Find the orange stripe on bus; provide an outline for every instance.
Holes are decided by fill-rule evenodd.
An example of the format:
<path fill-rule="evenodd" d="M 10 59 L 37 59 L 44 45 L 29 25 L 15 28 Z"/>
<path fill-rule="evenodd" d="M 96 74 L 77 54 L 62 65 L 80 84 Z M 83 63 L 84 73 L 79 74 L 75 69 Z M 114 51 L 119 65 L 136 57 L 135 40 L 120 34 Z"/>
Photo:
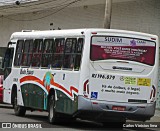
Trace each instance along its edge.
<path fill-rule="evenodd" d="M 70 88 L 70 92 L 65 88 L 59 84 L 54 82 L 54 80 L 52 79 L 50 84 L 62 90 L 68 94 L 72 97 L 74 96 L 72 94 L 74 90 L 77 94 L 78 93 L 78 89 L 72 86 Z M 27 81 L 34 81 L 42 85 L 43 87 L 44 85 L 43 81 L 42 81 L 38 78 L 34 76 L 26 76 L 20 79 L 20 83 Z"/>
<path fill-rule="evenodd" d="M 26 76 L 20 79 L 20 83 L 27 81 L 34 81 L 42 85 L 43 86 L 44 86 L 43 82 L 38 78 L 34 76 Z"/>
<path fill-rule="evenodd" d="M 54 82 L 55 81 L 51 80 L 51 85 L 56 86 L 56 87 L 61 89 L 71 96 L 72 96 L 72 91 L 76 91 L 74 92 L 78 93 L 78 89 L 74 88 L 76 87 L 71 86 L 70 88 L 70 92 L 65 88 L 59 84 Z"/>

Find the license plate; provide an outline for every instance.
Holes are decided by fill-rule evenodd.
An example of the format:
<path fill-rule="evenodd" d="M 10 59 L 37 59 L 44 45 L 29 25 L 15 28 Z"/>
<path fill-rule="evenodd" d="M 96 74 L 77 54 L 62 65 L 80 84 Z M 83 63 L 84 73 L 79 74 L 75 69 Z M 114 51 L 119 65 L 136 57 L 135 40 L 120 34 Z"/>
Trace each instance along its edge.
<path fill-rule="evenodd" d="M 114 106 L 113 105 L 112 110 L 122 111 L 125 111 L 126 107 L 122 106 Z"/>

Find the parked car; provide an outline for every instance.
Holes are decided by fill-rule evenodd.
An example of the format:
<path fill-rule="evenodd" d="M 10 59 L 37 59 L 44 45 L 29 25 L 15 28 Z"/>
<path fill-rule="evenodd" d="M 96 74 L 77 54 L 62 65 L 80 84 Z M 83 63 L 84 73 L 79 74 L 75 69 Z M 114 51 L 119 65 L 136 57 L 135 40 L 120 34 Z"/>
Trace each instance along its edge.
<path fill-rule="evenodd" d="M 0 75 L 0 103 L 4 102 L 3 101 L 3 75 Z"/>

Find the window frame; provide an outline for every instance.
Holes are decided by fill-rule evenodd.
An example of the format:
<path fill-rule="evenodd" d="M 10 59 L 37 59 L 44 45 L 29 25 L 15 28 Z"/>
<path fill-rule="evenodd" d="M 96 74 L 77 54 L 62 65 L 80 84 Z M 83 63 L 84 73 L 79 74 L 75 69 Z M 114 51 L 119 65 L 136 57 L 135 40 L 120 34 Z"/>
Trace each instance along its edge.
<path fill-rule="evenodd" d="M 31 39 L 25 39 L 23 45 L 23 50 L 24 50 L 22 54 L 21 64 L 19 65 L 23 68 L 26 67 L 30 67 L 31 66 L 32 56 L 29 63 L 29 55 L 32 55 L 33 54 L 33 50 L 32 52 L 30 52 L 30 48 L 31 46 L 30 45 L 33 44 L 33 40 Z M 25 53 L 26 57 L 26 61 L 27 60 L 25 65 L 22 65 L 23 56 Z M 27 41 L 29 45 L 28 47 L 27 52 L 25 52 L 25 47 Z M 32 44 L 31 42 L 32 40 Z"/>
<path fill-rule="evenodd" d="M 13 63 L 14 67 L 20 67 L 21 65 L 22 58 L 23 50 L 24 43 L 24 39 L 19 39 L 18 41 L 17 39 L 16 48 L 14 59 L 14 65 Z M 21 49 L 21 52 L 18 52 L 18 47 L 19 43 L 17 42 L 22 41 L 23 41 Z M 18 59 L 18 62 L 17 59 L 17 54 L 21 55 L 20 56 Z M 16 60 L 18 64 L 15 64 Z"/>
<path fill-rule="evenodd" d="M 52 67 L 52 69 L 61 70 L 63 65 L 64 56 L 65 42 L 66 38 L 56 38 L 54 39 L 55 41 L 55 53 L 54 51 L 52 58 L 53 58 L 52 61 L 53 59 L 52 63 L 51 69 Z M 61 48 L 61 44 L 58 48 L 57 50 L 57 46 L 58 42 L 55 40 L 61 40 L 62 44 L 63 43 L 62 47 L 63 45 L 63 49 L 59 49 Z M 57 62 L 54 61 L 55 56 L 59 56 L 58 55 L 62 58 L 56 61 L 59 61 Z M 61 63 L 60 66 L 60 67 L 53 67 L 53 63 L 55 66 L 58 66 L 54 64 L 58 64 Z M 56 51 L 59 50 L 58 52 Z"/>
<path fill-rule="evenodd" d="M 52 39 L 44 39 L 42 52 L 41 63 L 41 67 L 42 69 L 45 68 L 43 69 L 50 68 L 51 68 L 52 64 L 53 57 L 54 51 L 55 41 L 52 37 Z M 44 63 L 43 56 L 44 55 L 49 55 L 47 56 L 51 55 L 51 61 L 49 65 L 47 66 L 43 66 L 43 61 Z M 45 43 L 46 41 L 50 41 L 51 43 L 49 44 L 52 44 L 47 47 L 52 49 L 49 50 L 51 51 L 49 52 L 44 52 L 45 46 L 46 48 Z M 47 59 L 47 61 L 48 61 L 48 60 Z"/>
<path fill-rule="evenodd" d="M 41 38 L 39 39 L 34 39 L 33 44 L 33 51 L 32 55 L 31 66 L 30 64 L 31 68 L 41 68 L 42 52 L 42 50 L 44 41 L 43 37 L 41 40 Z M 39 44 L 37 49 L 37 46 L 36 48 L 36 52 L 34 49 L 34 45 L 36 40 L 41 41 L 37 43 Z M 38 61 L 36 60 L 38 60 L 37 58 L 39 57 L 39 61 L 39 65 L 33 65 L 33 61 L 36 62 L 34 60 Z M 41 47 L 41 50 L 39 50 L 40 48 Z M 39 45 L 41 44 L 41 46 Z M 38 52 L 37 50 L 38 48 Z M 43 43 L 41 43 L 41 42 L 42 42 Z M 41 52 L 40 53 L 40 51 L 41 51 Z M 35 55 L 35 56 L 34 57 L 34 55 Z M 37 55 L 37 56 L 36 57 L 36 55 Z M 35 58 L 36 58 L 36 59 L 35 59 Z"/>
<path fill-rule="evenodd" d="M 33 39 L 21 39 L 17 40 L 15 56 L 14 57 L 14 67 L 19 67 L 26 68 L 24 67 L 31 68 L 51 69 L 53 70 L 67 70 L 78 71 L 80 70 L 83 52 L 84 44 L 84 37 L 76 37 L 72 36 L 74 37 L 56 37 Z M 65 61 L 65 57 L 68 55 L 70 61 L 69 64 L 73 63 L 73 67 L 64 67 Z M 39 57 L 40 55 L 39 61 L 39 65 L 33 66 L 33 62 L 35 58 Z M 23 54 L 26 54 L 26 61 L 27 61 L 25 65 L 22 65 Z M 68 43 L 72 43 L 72 45 L 70 46 L 70 50 L 68 53 L 67 48 L 67 44 L 68 40 L 72 40 Z M 81 51 L 82 52 L 78 52 L 77 50 L 79 43 L 80 40 L 82 44 Z M 49 59 L 51 62 L 47 62 L 48 64 L 50 63 L 51 66 L 44 66 L 43 63 L 44 60 L 48 61 Z M 44 50 L 46 46 L 45 47 L 45 42 L 47 41 L 51 44 L 49 44 L 46 53 Z M 56 64 L 56 62 L 57 61 L 61 63 L 60 66 L 61 67 L 53 67 L 53 64 Z M 25 44 L 28 40 L 28 44 L 29 43 L 27 51 L 25 51 Z M 76 58 L 79 56 L 80 56 L 78 64 L 78 68 L 76 68 L 77 62 Z M 44 54 L 48 55 L 48 60 L 46 59 L 43 60 L 43 55 L 46 55 Z M 34 44 L 37 40 L 38 42 L 37 48 Z M 56 61 L 53 58 L 60 57 L 60 59 L 56 59 Z M 59 47 L 57 46 L 58 44 L 59 41 L 61 43 Z M 21 47 L 17 44 L 22 44 Z M 34 47 L 35 49 L 37 51 L 34 51 Z M 35 56 L 33 55 L 39 55 L 37 56 L 33 57 Z M 18 54 L 19 56 L 19 57 L 17 56 Z M 56 50 L 58 49 L 59 51 Z M 61 48 L 62 46 L 62 50 Z M 21 48 L 18 48 L 19 47 Z"/>

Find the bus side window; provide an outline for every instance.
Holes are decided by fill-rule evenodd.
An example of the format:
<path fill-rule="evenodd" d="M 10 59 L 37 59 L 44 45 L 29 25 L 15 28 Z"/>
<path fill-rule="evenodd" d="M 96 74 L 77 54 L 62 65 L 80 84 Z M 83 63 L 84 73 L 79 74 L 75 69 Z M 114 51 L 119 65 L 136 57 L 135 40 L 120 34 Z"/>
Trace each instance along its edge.
<path fill-rule="evenodd" d="M 30 43 L 30 40 L 25 40 L 24 44 L 23 48 L 24 46 L 22 56 L 21 66 L 30 66 L 27 64 L 28 60 L 28 55 Z"/>
<path fill-rule="evenodd" d="M 73 69 L 74 68 L 75 60 L 75 47 L 77 43 L 77 39 L 75 38 L 69 38 L 66 40 L 65 47 L 64 58 L 63 65 L 63 69 Z"/>
<path fill-rule="evenodd" d="M 63 38 L 58 38 L 56 39 L 55 40 L 55 48 L 56 48 L 54 53 L 53 54 L 53 60 L 52 67 L 55 68 L 61 68 L 62 67 L 63 59 L 64 51 L 65 39 Z"/>
<path fill-rule="evenodd" d="M 83 47 L 84 39 L 83 38 L 79 38 L 77 43 L 76 46 L 76 53 L 75 51 L 76 54 L 75 59 L 75 63 L 74 68 L 75 70 L 79 70 L 81 62 L 81 59 Z"/>
<path fill-rule="evenodd" d="M 50 68 L 50 67 L 52 63 L 52 56 L 53 50 L 52 52 L 54 41 L 53 39 L 46 39 L 45 38 L 43 47 L 42 52 L 42 56 L 41 67 Z"/>
<path fill-rule="evenodd" d="M 32 59 L 33 53 L 33 40 L 31 40 L 28 42 L 30 43 L 29 46 L 30 44 L 29 48 L 28 53 L 27 66 L 31 66 Z"/>
<path fill-rule="evenodd" d="M 33 53 L 31 65 L 33 67 L 40 67 L 42 53 L 42 49 L 43 41 L 42 39 L 35 39 L 33 45 Z"/>
<path fill-rule="evenodd" d="M 20 66 L 21 61 L 22 57 L 23 49 L 24 40 L 18 40 L 17 43 L 16 51 L 14 63 L 14 66 Z"/>

